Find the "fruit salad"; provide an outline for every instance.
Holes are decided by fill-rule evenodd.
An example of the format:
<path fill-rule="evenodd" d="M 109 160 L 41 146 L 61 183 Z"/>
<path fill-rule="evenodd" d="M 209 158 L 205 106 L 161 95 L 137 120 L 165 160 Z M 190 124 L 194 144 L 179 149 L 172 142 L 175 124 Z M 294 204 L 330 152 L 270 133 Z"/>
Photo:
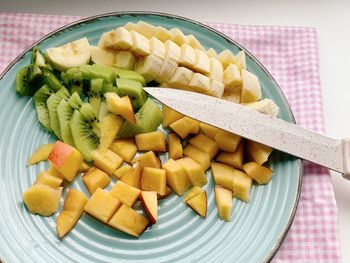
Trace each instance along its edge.
<path fill-rule="evenodd" d="M 31 63 L 18 71 L 16 78 L 16 92 L 22 96 L 32 96 L 38 119 L 44 129 L 58 140 L 53 144 L 45 144 L 35 151 L 28 161 L 28 165 L 49 160 L 50 169 L 40 172 L 32 186 L 23 193 L 23 200 L 29 212 L 47 217 L 58 211 L 62 193 L 66 195 L 63 206 L 57 218 L 57 234 L 61 238 L 70 232 L 83 213 L 95 218 L 104 224 L 138 238 L 152 224 L 156 224 L 158 217 L 158 200 L 173 194 L 183 198 L 183 202 L 199 216 L 205 218 L 207 211 L 207 199 L 206 186 L 211 175 L 215 183 L 214 191 L 219 220 L 231 221 L 232 203 L 235 198 L 248 203 L 253 184 L 267 184 L 271 180 L 272 170 L 265 164 L 272 152 L 271 148 L 189 118 L 149 98 L 143 89 L 147 85 L 189 90 L 237 103 L 241 103 L 258 111 L 276 117 L 279 109 L 271 99 L 261 99 L 261 89 L 258 78 L 247 69 L 244 50 L 234 55 L 229 49 L 219 52 L 211 47 L 204 47 L 194 35 L 186 35 L 178 28 L 166 28 L 141 21 L 137 23 L 130 22 L 111 31 L 102 33 L 97 46 L 91 45 L 86 37 L 58 47 L 49 48 L 44 52 L 37 47 L 33 48 Z M 81 176 L 89 196 L 71 187 L 69 183 Z M 141 202 L 144 212 L 140 213 L 134 209 L 135 202 Z M 166 154 L 167 160 L 162 162 L 157 154 Z M 111 190 L 105 188 L 113 183 Z"/>

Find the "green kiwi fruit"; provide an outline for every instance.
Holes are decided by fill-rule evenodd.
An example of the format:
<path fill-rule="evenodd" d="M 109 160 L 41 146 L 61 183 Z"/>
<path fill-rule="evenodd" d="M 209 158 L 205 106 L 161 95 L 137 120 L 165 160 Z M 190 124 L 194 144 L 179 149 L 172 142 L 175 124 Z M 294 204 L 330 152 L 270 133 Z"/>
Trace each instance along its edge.
<path fill-rule="evenodd" d="M 83 94 L 83 84 L 84 86 L 83 79 L 83 75 L 81 71 L 77 68 L 71 68 L 66 71 L 64 75 L 62 71 L 61 76 L 62 79 L 62 73 L 63 75 L 63 80 L 66 85 L 69 89 L 71 93 L 78 92 L 80 96 L 81 95 Z"/>
<path fill-rule="evenodd" d="M 60 90 L 63 86 L 60 81 L 53 72 L 46 68 L 41 68 L 41 69 L 43 72 L 43 82 L 48 85 L 50 89 L 54 90 L 56 92 Z"/>
<path fill-rule="evenodd" d="M 80 96 L 77 92 L 76 92 L 72 93 L 72 94 L 68 100 L 68 102 L 73 109 L 75 109 L 79 110 L 83 103 L 83 102 Z"/>
<path fill-rule="evenodd" d="M 71 131 L 75 146 L 82 154 L 87 162 L 92 160 L 91 152 L 96 149 L 99 145 L 100 139 L 99 141 L 99 136 L 100 136 L 97 118 L 93 109 L 89 103 L 84 103 L 79 110 L 75 110 L 71 119 L 69 123 Z"/>
<path fill-rule="evenodd" d="M 33 64 L 30 64 L 26 66 L 17 71 L 16 75 L 15 88 L 18 94 L 22 96 L 32 96 L 36 91 L 36 90 L 31 84 L 32 75 L 33 69 Z"/>
<path fill-rule="evenodd" d="M 93 65 L 83 65 L 79 67 L 79 69 L 82 73 L 82 75 L 83 79 L 87 79 L 88 80 L 96 78 L 101 78 L 108 81 L 112 82 L 114 81 L 116 76 L 115 72 L 107 67 L 101 66 L 95 64 Z"/>
<path fill-rule="evenodd" d="M 141 83 L 137 81 L 129 79 L 116 78 L 116 83 L 118 90 L 118 92 L 120 96 L 129 96 L 130 99 L 134 109 L 136 112 L 145 103 L 147 99 L 147 95 L 145 91 L 144 91 Z"/>
<path fill-rule="evenodd" d="M 31 61 L 32 61 L 31 63 L 39 67 L 44 67 L 50 70 L 52 70 L 52 68 L 50 64 L 48 62 L 43 53 L 40 49 L 39 47 L 34 47 L 32 51 L 32 56 Z"/>
<path fill-rule="evenodd" d="M 50 126 L 53 131 L 58 138 L 62 139 L 61 135 L 60 124 L 58 118 L 57 112 L 57 108 L 62 99 L 68 99 L 70 95 L 69 91 L 65 88 L 63 86 L 60 90 L 50 96 L 47 101 L 47 105 L 49 113 L 50 121 Z"/>
<path fill-rule="evenodd" d="M 50 120 L 49 113 L 47 105 L 47 101 L 50 96 L 54 93 L 47 85 L 44 85 L 34 94 L 33 98 L 37 114 L 38 119 L 39 121 L 47 130 L 52 131 L 51 127 L 50 126 Z"/>
<path fill-rule="evenodd" d="M 142 86 L 145 86 L 146 82 L 145 78 L 143 76 L 136 72 L 131 70 L 119 68 L 113 68 L 116 74 L 117 74 L 117 78 L 133 80 L 140 82 Z"/>
<path fill-rule="evenodd" d="M 125 138 L 134 136 L 135 134 L 152 132 L 156 130 L 162 121 L 162 111 L 158 106 L 152 99 L 148 98 L 144 105 L 143 105 L 135 115 L 136 120 L 136 124 L 133 124 L 125 120 L 119 131 L 118 136 L 120 138 Z"/>
<path fill-rule="evenodd" d="M 72 146 L 74 146 L 74 142 L 72 136 L 71 130 L 69 124 L 69 122 L 73 114 L 74 110 L 71 106 L 66 99 L 62 99 L 58 106 L 57 107 L 57 113 L 59 124 L 61 137 L 64 143 L 66 143 Z"/>
<path fill-rule="evenodd" d="M 88 93 L 88 99 L 91 106 L 94 110 L 96 115 L 98 115 L 101 101 L 101 96 L 103 85 L 104 80 L 99 78 L 97 79 L 91 79 L 90 82 L 90 89 Z"/>

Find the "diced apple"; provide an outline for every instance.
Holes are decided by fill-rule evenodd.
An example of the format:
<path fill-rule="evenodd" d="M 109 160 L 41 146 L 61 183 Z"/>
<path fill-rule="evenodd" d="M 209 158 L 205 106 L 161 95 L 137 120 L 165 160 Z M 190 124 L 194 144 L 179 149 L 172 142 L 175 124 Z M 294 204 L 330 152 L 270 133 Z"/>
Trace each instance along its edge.
<path fill-rule="evenodd" d="M 62 178 L 57 177 L 50 174 L 46 171 L 41 171 L 43 172 L 40 172 L 36 179 L 36 180 L 34 184 L 43 184 L 51 187 L 55 189 L 59 187 L 62 184 L 63 180 Z"/>
<path fill-rule="evenodd" d="M 83 175 L 82 179 L 90 194 L 92 195 L 98 187 L 99 188 L 104 189 L 111 181 L 111 180 L 107 174 L 99 169 L 95 167 L 91 167 L 88 172 Z"/>
<path fill-rule="evenodd" d="M 113 176 L 114 176 L 118 179 L 119 179 L 124 175 L 131 169 L 132 169 L 132 165 L 131 167 L 129 164 L 125 164 L 123 165 L 113 172 Z"/>
<path fill-rule="evenodd" d="M 207 213 L 207 196 L 205 191 L 202 191 L 204 192 L 198 194 L 186 201 L 186 204 L 189 206 L 197 213 L 202 217 L 205 218 Z"/>
<path fill-rule="evenodd" d="M 115 57 L 115 62 L 114 66 L 118 68 L 131 69 L 133 69 L 136 59 L 134 55 L 129 51 L 117 51 Z"/>
<path fill-rule="evenodd" d="M 240 100 L 242 103 L 258 101 L 261 97 L 261 89 L 260 84 L 258 78 L 254 74 L 249 72 L 245 70 L 242 70 L 242 83 L 241 96 L 241 100 Z"/>
<path fill-rule="evenodd" d="M 200 123 L 200 128 L 205 135 L 210 138 L 210 139 L 215 140 L 215 136 L 216 134 L 219 130 L 219 129 L 215 127 L 204 123 Z"/>
<path fill-rule="evenodd" d="M 191 182 L 188 177 L 185 170 L 184 169 L 181 164 L 177 162 L 172 159 L 170 159 L 165 163 L 164 163 L 162 167 L 166 172 L 166 182 L 175 193 L 180 196 L 191 187 Z"/>
<path fill-rule="evenodd" d="M 201 133 L 198 134 L 189 140 L 189 143 L 200 150 L 206 153 L 210 156 L 210 159 L 213 159 L 216 155 L 218 153 L 219 149 L 215 141 L 211 139 L 205 135 Z"/>
<path fill-rule="evenodd" d="M 183 33 L 179 28 L 173 28 L 169 30 L 169 32 L 171 35 L 171 40 L 177 44 L 177 45 L 181 46 L 186 43 L 187 43 L 187 39 L 185 35 Z"/>
<path fill-rule="evenodd" d="M 125 118 L 125 119 L 131 123 L 136 124 L 135 114 L 134 113 L 131 102 L 128 96 L 125 96 L 121 98 L 115 93 L 111 92 L 108 92 L 103 95 L 105 96 L 108 110 L 113 113 L 118 115 L 118 114 Z"/>
<path fill-rule="evenodd" d="M 146 229 L 149 224 L 149 223 L 148 219 L 131 208 L 125 205 L 121 205 L 120 207 L 110 220 L 109 219 L 108 225 L 121 231 L 131 235 L 137 237 L 146 230 Z"/>
<path fill-rule="evenodd" d="M 170 128 L 183 139 L 187 137 L 189 135 L 193 128 L 187 120 L 186 117 L 184 117 L 170 124 Z"/>
<path fill-rule="evenodd" d="M 207 183 L 207 179 L 203 170 L 202 166 L 191 158 L 190 157 L 187 157 L 179 159 L 176 162 L 180 164 L 185 171 L 188 178 L 193 186 L 198 186 L 202 187 L 203 186 Z"/>
<path fill-rule="evenodd" d="M 205 191 L 200 187 L 198 186 L 193 186 L 186 194 L 183 199 L 184 203 L 185 202 L 195 196 Z"/>
<path fill-rule="evenodd" d="M 27 165 L 32 165 L 42 161 L 44 161 L 48 159 L 50 153 L 54 146 L 54 144 L 44 144 L 35 150 L 35 151 L 30 157 L 27 162 Z"/>
<path fill-rule="evenodd" d="M 158 218 L 158 204 L 157 193 L 153 191 L 141 191 L 140 197 L 141 201 L 142 204 L 146 212 L 149 219 L 152 224 L 155 224 Z"/>
<path fill-rule="evenodd" d="M 244 146 L 243 142 L 241 142 L 238 147 L 236 151 L 234 153 L 228 152 L 220 152 L 216 158 L 216 161 L 225 164 L 230 165 L 237 169 L 241 169 L 243 163 L 244 151 Z"/>
<path fill-rule="evenodd" d="M 137 56 L 146 56 L 150 54 L 150 43 L 149 39 L 145 38 L 144 36 L 137 32 L 133 30 L 130 31 L 133 41 L 133 45 L 131 49 L 132 52 Z"/>
<path fill-rule="evenodd" d="M 209 154 L 208 154 L 189 144 L 184 148 L 183 154 L 184 153 L 185 156 L 190 157 L 195 161 L 201 165 L 204 172 L 210 167 L 210 158 Z"/>
<path fill-rule="evenodd" d="M 215 135 L 215 140 L 220 150 L 222 150 L 228 152 L 234 152 L 236 151 L 238 146 L 241 141 L 242 138 L 239 136 L 229 132 L 223 130 L 219 130 Z"/>
<path fill-rule="evenodd" d="M 258 183 L 261 184 L 267 184 L 271 179 L 273 171 L 270 168 L 262 166 L 254 162 L 251 162 L 244 164 L 242 167 L 245 172 Z"/>
<path fill-rule="evenodd" d="M 166 192 L 166 171 L 162 169 L 148 167 L 144 167 L 142 171 L 141 178 L 141 189 L 145 191 L 154 191 L 163 196 Z"/>
<path fill-rule="evenodd" d="M 215 194 L 216 203 L 218 210 L 220 218 L 225 221 L 231 221 L 232 200 L 232 191 L 229 190 L 219 186 L 215 186 L 214 190 Z"/>
<path fill-rule="evenodd" d="M 175 160 L 183 157 L 183 148 L 179 137 L 174 133 L 170 133 L 168 134 L 169 152 L 169 157 Z"/>
<path fill-rule="evenodd" d="M 130 207 L 132 207 L 138 198 L 141 191 L 139 189 L 129 185 L 119 180 L 112 188 L 110 192 L 110 194 L 114 196 L 116 198 L 122 203 Z"/>
<path fill-rule="evenodd" d="M 37 214 L 44 216 L 49 216 L 56 212 L 58 208 L 62 192 L 62 188 L 54 189 L 51 187 L 44 184 L 35 184 L 29 188 L 23 193 L 22 197 L 25 204 L 30 212 L 30 213 Z"/>
<path fill-rule="evenodd" d="M 234 171 L 233 178 L 233 197 L 235 197 L 243 201 L 248 202 L 250 198 L 250 192 L 252 185 L 252 178 L 245 173 L 241 171 L 235 169 Z"/>
<path fill-rule="evenodd" d="M 96 190 L 84 207 L 84 211 L 99 220 L 104 223 L 107 223 L 121 204 L 121 202 L 109 192 L 107 192 L 100 188 L 97 188 Z"/>
<path fill-rule="evenodd" d="M 212 162 L 211 165 L 212 172 L 214 179 L 216 185 L 219 185 L 224 187 L 229 190 L 234 191 L 233 186 L 234 171 L 235 171 L 233 167 L 223 164 L 215 162 Z"/>
<path fill-rule="evenodd" d="M 111 144 L 110 149 L 117 154 L 126 162 L 130 162 L 135 155 L 137 151 L 137 147 L 133 139 L 117 139 Z"/>
<path fill-rule="evenodd" d="M 240 71 L 236 65 L 234 64 L 230 64 L 225 70 L 223 74 L 224 83 L 225 87 L 225 90 L 231 90 L 238 86 L 240 86 L 242 83 L 242 79 Z"/>
<path fill-rule="evenodd" d="M 163 116 L 163 122 L 162 124 L 164 128 L 168 127 L 169 125 L 178 120 L 184 117 L 184 115 L 173 110 L 165 105 L 162 106 Z"/>
<path fill-rule="evenodd" d="M 133 164 L 134 164 L 139 161 L 141 165 L 142 168 L 147 167 L 160 168 L 161 166 L 161 164 L 158 156 L 152 151 L 149 151 L 135 158 L 130 162 Z"/>
<path fill-rule="evenodd" d="M 126 172 L 121 178 L 120 180 L 125 183 L 129 185 L 139 189 L 141 188 L 140 186 L 141 170 L 142 170 L 140 162 L 136 162 L 133 167 Z"/>
<path fill-rule="evenodd" d="M 99 148 L 102 152 L 107 150 L 112 143 L 116 136 L 123 122 L 123 119 L 113 113 L 109 113 L 102 119 L 100 127 L 101 132 L 100 139 L 100 143 Z"/>
<path fill-rule="evenodd" d="M 88 201 L 88 199 L 85 194 L 75 189 L 69 189 L 64 202 L 62 211 L 60 213 L 57 218 L 56 225 L 57 234 L 61 238 L 71 231 L 81 216 L 84 210 L 84 207 Z"/>
<path fill-rule="evenodd" d="M 247 150 L 246 148 L 249 157 L 254 161 L 260 165 L 261 165 L 267 161 L 273 149 L 271 147 L 252 141 L 248 140 L 247 143 Z"/>
<path fill-rule="evenodd" d="M 135 135 L 135 140 L 137 147 L 139 151 L 152 151 L 165 152 L 166 150 L 166 142 L 165 137 L 163 132 L 158 130 L 158 131 L 140 134 Z"/>
<path fill-rule="evenodd" d="M 83 161 L 83 158 L 80 152 L 73 147 L 69 145 L 59 141 L 57 141 L 51 151 L 48 158 L 51 163 L 63 177 L 69 181 L 72 181 L 80 167 Z"/>
<path fill-rule="evenodd" d="M 161 195 L 157 193 L 157 198 L 159 199 L 163 199 L 167 197 L 173 192 L 171 188 L 167 186 L 166 189 L 166 193 L 163 195 Z"/>
<path fill-rule="evenodd" d="M 108 150 L 104 152 L 100 152 L 99 150 L 94 150 L 91 154 L 94 161 L 95 166 L 110 175 L 112 175 L 115 170 L 122 164 L 123 160 L 121 157 L 112 151 L 108 149 Z"/>

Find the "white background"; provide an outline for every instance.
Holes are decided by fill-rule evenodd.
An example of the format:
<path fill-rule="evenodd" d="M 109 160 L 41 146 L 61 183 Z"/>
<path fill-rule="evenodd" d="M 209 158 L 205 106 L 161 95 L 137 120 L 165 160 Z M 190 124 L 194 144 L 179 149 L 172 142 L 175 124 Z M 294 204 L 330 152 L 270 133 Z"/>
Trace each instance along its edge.
<path fill-rule="evenodd" d="M 184 0 L 162 1 L 141 1 L 129 0 L 119 1 L 105 0 L 101 1 L 95 0 L 57 0 L 53 1 L 37 0 L 0 0 L 0 12 L 23 12 L 86 16 L 115 11 L 157 11 L 171 13 L 188 17 L 199 21 L 214 22 L 223 22 L 239 24 L 308 26 L 317 28 L 319 36 L 321 81 L 323 92 L 325 115 L 327 134 L 335 138 L 350 137 L 350 85 L 349 81 L 350 71 L 350 1 L 300 0 L 269 0 L 261 1 L 243 0 L 237 1 L 209 0 L 196 1 Z M 350 250 L 348 246 L 350 242 L 350 181 L 346 181 L 339 174 L 331 173 L 339 212 L 340 233 L 343 262 L 350 262 Z"/>

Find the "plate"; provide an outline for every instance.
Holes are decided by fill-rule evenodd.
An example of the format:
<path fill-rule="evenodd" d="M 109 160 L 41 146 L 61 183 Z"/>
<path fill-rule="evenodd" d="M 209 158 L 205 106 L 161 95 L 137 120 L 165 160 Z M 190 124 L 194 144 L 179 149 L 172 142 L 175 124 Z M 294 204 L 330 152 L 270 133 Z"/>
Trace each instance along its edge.
<path fill-rule="evenodd" d="M 47 163 L 41 163 L 35 166 L 26 167 L 26 160 L 39 145 L 55 141 L 54 136 L 42 129 L 37 120 L 32 98 L 19 98 L 14 89 L 16 72 L 30 61 L 30 48 L 13 61 L 0 77 L 0 124 L 0 254 L 4 261 L 11 262 L 159 262 L 256 262 L 269 261 L 276 253 L 284 239 L 293 219 L 299 198 L 302 173 L 300 160 L 275 150 L 270 161 L 274 171 L 273 180 L 266 186 L 253 185 L 249 204 L 235 200 L 233 205 L 232 220 L 229 224 L 219 220 L 213 190 L 213 180 L 208 170 L 207 175 L 209 182 L 206 186 L 208 197 L 208 212 L 205 220 L 196 215 L 175 194 L 159 203 L 159 221 L 145 232 L 140 238 L 134 238 L 101 224 L 87 215 L 83 215 L 77 225 L 62 241 L 56 235 L 55 223 L 57 214 L 48 218 L 30 214 L 22 202 L 21 195 L 34 181 L 39 171 L 47 168 Z M 181 17 L 157 13 L 134 12 L 130 13 L 113 13 L 87 18 L 63 27 L 39 40 L 36 44 L 43 49 L 60 45 L 82 37 L 88 37 L 91 44 L 96 44 L 102 32 L 111 30 L 130 21 L 135 22 L 141 20 L 168 28 L 178 27 L 186 34 L 194 34 L 205 47 L 212 47 L 218 51 L 229 49 L 235 53 L 244 48 L 231 39 L 217 31 L 197 22 Z M 279 117 L 287 121 L 294 122 L 291 110 L 281 90 L 276 82 L 260 62 L 247 51 L 247 69 L 259 77 L 264 97 L 272 98 L 281 109 Z M 87 192 L 79 176 L 71 187 Z"/>

